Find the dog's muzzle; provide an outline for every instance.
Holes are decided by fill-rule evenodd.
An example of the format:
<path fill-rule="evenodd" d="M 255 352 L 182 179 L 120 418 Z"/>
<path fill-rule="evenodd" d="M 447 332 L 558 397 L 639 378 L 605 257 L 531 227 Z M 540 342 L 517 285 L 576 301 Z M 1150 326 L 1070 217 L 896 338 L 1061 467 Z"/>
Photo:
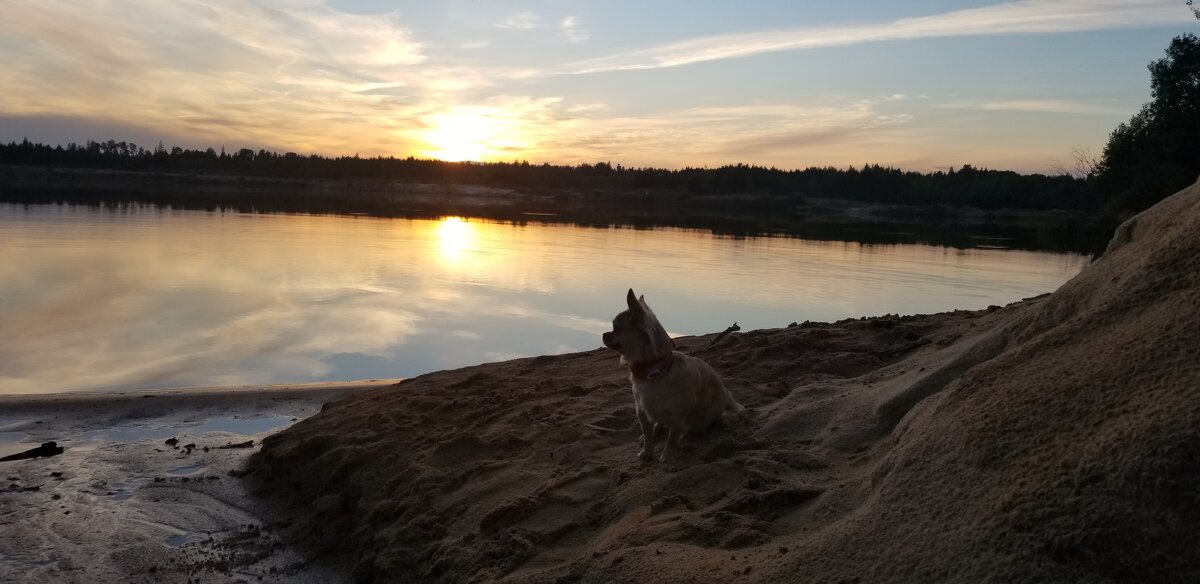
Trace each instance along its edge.
<path fill-rule="evenodd" d="M 609 348 L 615 350 L 619 348 L 619 344 L 614 340 L 611 332 L 606 332 L 602 334 L 602 340 L 604 345 Z"/>

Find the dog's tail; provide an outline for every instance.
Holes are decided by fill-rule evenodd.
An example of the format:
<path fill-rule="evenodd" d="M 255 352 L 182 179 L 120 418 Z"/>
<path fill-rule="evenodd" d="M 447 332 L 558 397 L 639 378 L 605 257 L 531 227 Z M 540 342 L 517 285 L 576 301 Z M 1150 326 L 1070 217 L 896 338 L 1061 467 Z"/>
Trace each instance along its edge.
<path fill-rule="evenodd" d="M 723 409 L 724 413 L 728 413 L 732 414 L 740 412 L 746 408 L 735 400 L 731 394 L 727 390 L 726 395 L 726 401 Z"/>

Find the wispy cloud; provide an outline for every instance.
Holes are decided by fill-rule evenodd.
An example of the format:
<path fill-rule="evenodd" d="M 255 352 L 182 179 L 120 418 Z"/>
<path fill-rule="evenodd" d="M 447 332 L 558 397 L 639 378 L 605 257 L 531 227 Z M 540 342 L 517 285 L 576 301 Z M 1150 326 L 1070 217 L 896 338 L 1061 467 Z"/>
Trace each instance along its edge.
<path fill-rule="evenodd" d="M 868 23 L 833 27 L 789 29 L 702 37 L 578 62 L 563 71 L 570 73 L 592 73 L 610 71 L 664 68 L 725 59 L 745 57 L 764 53 L 848 45 L 872 42 L 980 35 L 1060 33 L 1186 22 L 1192 18 L 1181 7 L 1153 0 L 1021 0 L 1002 4 L 954 11 L 930 16 L 906 18 L 884 23 Z"/>
<path fill-rule="evenodd" d="M 822 104 L 804 105 L 777 103 L 691 107 L 645 115 L 623 115 L 597 103 L 582 107 L 561 102 L 527 102 L 526 115 L 538 115 L 538 122 L 526 124 L 525 143 L 532 152 L 549 151 L 557 153 L 556 160 L 572 163 L 606 160 L 623 161 L 628 164 L 671 166 L 672 159 L 683 159 L 694 165 L 717 165 L 739 162 L 752 162 L 783 165 L 833 164 L 866 144 L 875 144 L 893 139 L 895 133 L 911 120 L 909 115 L 887 111 L 887 99 L 847 100 L 831 99 Z"/>
<path fill-rule="evenodd" d="M 1110 103 L 1102 103 L 1086 101 L 1076 101 L 1056 99 L 1030 99 L 1026 100 L 1014 100 L 986 102 L 976 106 L 979 110 L 993 111 L 1036 112 L 1062 114 L 1107 115 L 1128 115 L 1131 110 L 1127 107 L 1119 107 Z"/>
<path fill-rule="evenodd" d="M 538 15 L 527 12 L 523 12 L 517 14 L 511 15 L 494 24 L 495 28 L 508 29 L 529 30 L 541 27 L 543 22 Z"/>
<path fill-rule="evenodd" d="M 351 15 L 320 5 L 305 4 L 267 8 L 229 0 L 203 3 L 155 3 L 153 8 L 130 5 L 119 11 L 104 3 L 49 1 L 25 4 L 0 21 L 0 96 L 0 111 L 16 116 L 59 115 L 164 128 L 164 135 L 186 135 L 197 141 L 223 141 L 319 152 L 388 151 L 397 148 L 396 128 L 428 110 L 437 92 L 486 83 L 479 71 L 430 64 L 424 48 L 394 15 Z"/>
<path fill-rule="evenodd" d="M 578 43 L 588 39 L 589 35 L 581 26 L 578 20 L 575 16 L 566 16 L 560 23 L 560 31 L 565 39 L 572 43 Z"/>

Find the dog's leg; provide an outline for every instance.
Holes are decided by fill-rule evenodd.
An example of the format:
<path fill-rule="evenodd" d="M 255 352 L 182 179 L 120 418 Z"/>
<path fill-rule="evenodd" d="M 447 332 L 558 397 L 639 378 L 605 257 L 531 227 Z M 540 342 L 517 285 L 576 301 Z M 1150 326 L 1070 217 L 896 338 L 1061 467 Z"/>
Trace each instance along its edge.
<path fill-rule="evenodd" d="M 650 419 L 641 408 L 637 408 L 636 414 L 643 434 L 642 441 L 642 448 L 638 456 L 644 461 L 649 461 L 653 460 L 654 456 L 655 429 L 657 425 L 652 423 Z"/>
<path fill-rule="evenodd" d="M 668 433 L 667 440 L 660 458 L 660 462 L 667 462 L 673 458 L 680 438 L 683 432 L 675 428 L 668 428 Z"/>

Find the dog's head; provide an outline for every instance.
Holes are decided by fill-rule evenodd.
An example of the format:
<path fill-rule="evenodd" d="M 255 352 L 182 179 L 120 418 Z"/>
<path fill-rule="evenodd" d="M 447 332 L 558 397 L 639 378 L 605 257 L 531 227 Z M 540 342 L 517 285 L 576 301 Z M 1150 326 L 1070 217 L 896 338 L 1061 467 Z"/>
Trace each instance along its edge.
<path fill-rule="evenodd" d="M 628 308 L 613 319 L 613 331 L 602 334 L 602 339 L 605 346 L 620 353 L 624 362 L 632 364 L 654 362 L 674 349 L 674 343 L 648 306 L 643 297 L 637 297 L 631 288 L 626 297 Z"/>

